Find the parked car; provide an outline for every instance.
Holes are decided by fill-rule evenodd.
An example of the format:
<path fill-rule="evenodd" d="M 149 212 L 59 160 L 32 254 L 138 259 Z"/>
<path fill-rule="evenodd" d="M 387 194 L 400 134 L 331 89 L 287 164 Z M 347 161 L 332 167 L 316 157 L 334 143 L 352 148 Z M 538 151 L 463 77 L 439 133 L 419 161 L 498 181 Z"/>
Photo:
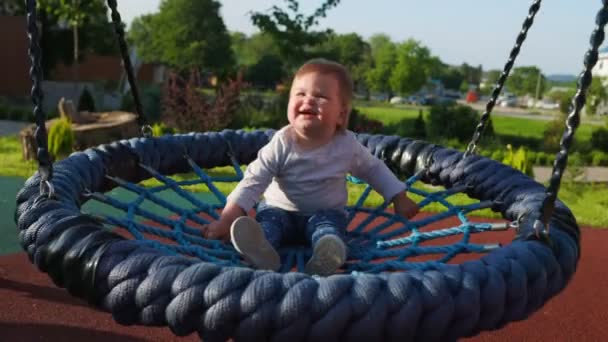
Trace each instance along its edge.
<path fill-rule="evenodd" d="M 425 98 L 425 97 L 420 96 L 416 95 L 412 95 L 407 98 L 407 102 L 408 104 L 417 105 L 423 105 L 427 104 Z"/>
<path fill-rule="evenodd" d="M 502 107 L 516 107 L 518 104 L 518 100 L 517 96 L 513 95 L 506 95 L 508 96 L 503 96 L 499 97 L 496 104 Z"/>
<path fill-rule="evenodd" d="M 551 100 L 542 100 L 538 102 L 537 102 L 535 106 L 536 107 L 542 109 L 547 109 L 552 110 L 559 109 L 560 106 L 559 103 L 557 103 Z"/>
<path fill-rule="evenodd" d="M 393 97 L 392 97 L 389 102 L 392 104 L 403 104 L 407 103 L 407 100 L 405 98 L 397 96 Z"/>

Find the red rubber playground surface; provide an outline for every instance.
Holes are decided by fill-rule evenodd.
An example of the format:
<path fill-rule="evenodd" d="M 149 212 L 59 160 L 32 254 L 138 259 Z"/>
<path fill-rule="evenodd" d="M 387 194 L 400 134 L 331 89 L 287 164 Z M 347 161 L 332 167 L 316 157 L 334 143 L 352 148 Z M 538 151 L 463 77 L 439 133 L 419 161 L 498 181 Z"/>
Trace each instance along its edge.
<path fill-rule="evenodd" d="M 199 341 L 196 334 L 182 338 L 174 337 L 168 328 L 156 328 L 136 326 L 121 326 L 113 321 L 110 314 L 93 309 L 84 302 L 67 294 L 65 290 L 55 286 L 46 274 L 39 272 L 29 261 L 25 252 L 0 256 L 0 341 Z M 465 341 L 608 341 L 608 270 L 608 253 L 603 249 L 608 247 L 608 230 L 582 228 L 582 254 L 578 270 L 568 287 L 527 320 L 510 324 L 498 331 L 483 333 Z M 511 241 L 513 232 L 501 232 L 491 238 L 496 241 L 497 236 L 501 236 L 500 241 Z"/>

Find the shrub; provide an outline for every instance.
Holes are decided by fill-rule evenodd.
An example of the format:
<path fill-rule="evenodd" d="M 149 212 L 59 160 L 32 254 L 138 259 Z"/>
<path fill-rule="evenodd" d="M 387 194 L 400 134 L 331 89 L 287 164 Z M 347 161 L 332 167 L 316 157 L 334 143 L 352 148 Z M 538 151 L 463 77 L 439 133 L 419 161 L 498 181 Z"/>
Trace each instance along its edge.
<path fill-rule="evenodd" d="M 95 112 L 96 108 L 95 103 L 93 97 L 89 91 L 88 88 L 85 87 L 83 91 L 80 96 L 78 104 L 78 111 L 82 111 Z"/>
<path fill-rule="evenodd" d="M 527 151 L 527 157 L 529 161 L 532 165 L 535 165 L 537 152 L 533 151 Z"/>
<path fill-rule="evenodd" d="M 596 151 L 591 152 L 591 165 L 594 166 L 608 166 L 608 153 L 596 150 Z"/>
<path fill-rule="evenodd" d="M 493 151 L 490 157 L 492 159 L 498 161 L 502 161 L 504 158 L 504 152 L 500 150 L 496 150 L 494 151 Z"/>
<path fill-rule="evenodd" d="M 164 87 L 162 106 L 162 119 L 168 126 L 184 132 L 218 130 L 226 127 L 231 121 L 239 106 L 239 99 L 240 91 L 244 84 L 240 73 L 235 80 L 230 80 L 219 87 L 213 101 L 202 92 L 203 81 L 201 76 L 197 70 L 192 70 L 187 81 L 175 72 L 170 72 Z"/>
<path fill-rule="evenodd" d="M 582 156 L 579 152 L 572 152 L 568 157 L 568 162 L 565 174 L 566 178 L 570 180 L 574 180 L 581 175 L 585 171 L 583 170 L 584 162 Z"/>
<path fill-rule="evenodd" d="M 564 130 L 564 117 L 560 116 L 559 118 L 552 121 L 548 123 L 544 132 L 543 133 L 543 149 L 547 151 L 556 152 L 559 150 L 559 144 L 563 134 Z"/>
<path fill-rule="evenodd" d="M 426 124 L 428 136 L 436 141 L 443 138 L 450 139 L 454 138 L 462 142 L 468 142 L 471 138 L 479 118 L 478 113 L 472 107 L 456 104 L 438 104 L 431 107 L 428 119 Z"/>
<path fill-rule="evenodd" d="M 592 134 L 590 141 L 594 149 L 596 149 L 600 150 L 604 152 L 608 152 L 608 129 L 604 128 L 600 128 L 593 131 Z"/>
<path fill-rule="evenodd" d="M 507 151 L 502 162 L 507 165 L 527 175 L 532 177 L 533 175 L 532 163 L 530 163 L 528 157 L 526 149 L 524 147 L 520 147 L 514 152 L 511 145 L 507 145 Z"/>
<path fill-rule="evenodd" d="M 165 125 L 164 123 L 160 122 L 161 123 L 156 123 L 152 125 L 152 132 L 153 136 L 158 137 L 162 136 L 166 134 L 171 134 L 175 133 L 175 130 Z"/>
<path fill-rule="evenodd" d="M 547 159 L 547 154 L 544 152 L 539 152 L 537 153 L 536 154 L 535 162 L 534 164 L 539 166 L 543 166 L 546 165 L 548 158 Z"/>
<path fill-rule="evenodd" d="M 238 109 L 228 126 L 230 128 L 237 129 L 241 129 L 245 127 L 270 128 L 278 129 L 288 123 L 286 111 L 289 98 L 289 92 L 282 91 L 269 101 L 266 101 L 260 96 L 249 95 L 243 98 Z"/>
<path fill-rule="evenodd" d="M 422 110 L 419 110 L 419 112 L 418 116 L 414 122 L 411 135 L 412 138 L 423 139 L 427 138 L 426 137 L 426 127 L 424 119 Z"/>
<path fill-rule="evenodd" d="M 63 156 L 66 156 L 72 152 L 73 147 L 75 139 L 73 129 L 72 131 L 71 122 L 66 118 L 60 118 L 50 127 L 48 137 L 48 146 L 50 154 L 55 158 Z"/>
<path fill-rule="evenodd" d="M 396 128 L 393 129 L 396 130 L 392 133 L 387 133 L 382 122 L 377 120 L 368 118 L 360 113 L 357 109 L 353 108 L 350 115 L 348 129 L 354 132 L 360 133 L 377 134 L 383 133 L 388 134 L 392 134 L 399 135 Z"/>
<path fill-rule="evenodd" d="M 142 97 L 142 104 L 143 108 L 146 118 L 149 122 L 154 122 L 159 120 L 161 116 L 161 91 L 160 86 L 156 85 L 150 85 L 143 88 Z"/>

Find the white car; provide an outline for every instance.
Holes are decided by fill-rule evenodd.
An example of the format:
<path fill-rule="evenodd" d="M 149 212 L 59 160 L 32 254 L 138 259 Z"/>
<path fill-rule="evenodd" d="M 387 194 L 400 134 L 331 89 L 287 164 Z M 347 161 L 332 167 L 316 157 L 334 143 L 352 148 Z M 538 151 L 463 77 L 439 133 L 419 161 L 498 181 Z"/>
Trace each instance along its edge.
<path fill-rule="evenodd" d="M 542 109 L 548 109 L 552 110 L 559 109 L 560 105 L 558 105 L 560 104 L 550 100 L 543 100 L 536 103 L 536 107 Z"/>

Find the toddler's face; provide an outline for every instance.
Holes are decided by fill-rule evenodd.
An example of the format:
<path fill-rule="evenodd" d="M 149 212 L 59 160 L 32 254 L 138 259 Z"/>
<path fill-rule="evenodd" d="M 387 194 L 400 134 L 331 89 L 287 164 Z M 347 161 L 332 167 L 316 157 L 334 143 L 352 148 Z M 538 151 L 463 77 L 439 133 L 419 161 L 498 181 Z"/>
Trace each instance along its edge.
<path fill-rule="evenodd" d="M 308 138 L 326 138 L 331 136 L 335 133 L 337 126 L 344 123 L 346 116 L 346 110 L 341 97 L 338 81 L 331 75 L 310 72 L 303 75 L 298 76 L 293 82 L 290 93 L 290 97 L 288 107 L 288 119 L 290 123 L 299 135 Z"/>

